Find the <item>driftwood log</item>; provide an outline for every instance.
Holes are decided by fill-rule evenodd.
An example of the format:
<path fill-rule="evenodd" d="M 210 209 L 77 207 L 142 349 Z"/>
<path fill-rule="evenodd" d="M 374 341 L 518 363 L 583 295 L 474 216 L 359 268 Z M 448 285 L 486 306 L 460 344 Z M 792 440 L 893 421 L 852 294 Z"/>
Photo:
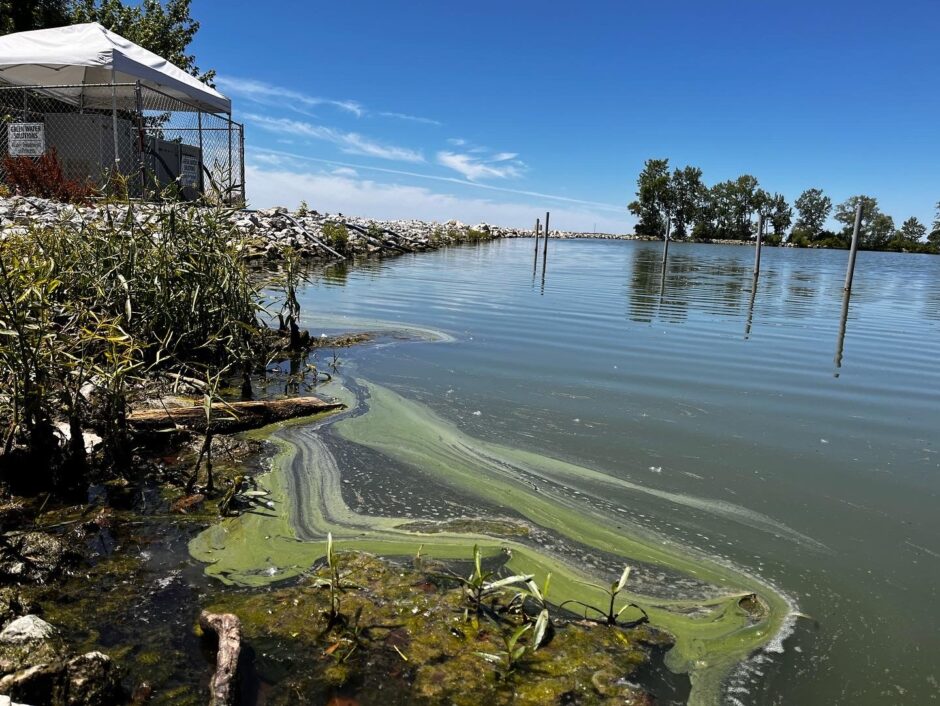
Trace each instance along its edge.
<path fill-rule="evenodd" d="M 209 706 L 232 706 L 235 702 L 238 691 L 235 679 L 241 647 L 241 631 L 239 618 L 232 613 L 216 614 L 203 611 L 199 618 L 199 625 L 203 630 L 215 632 L 218 639 L 218 649 L 216 661 L 216 669 L 210 684 L 210 697 Z"/>
<path fill-rule="evenodd" d="M 226 433 L 261 427 L 276 422 L 342 408 L 342 403 L 327 402 L 315 397 L 298 397 L 278 400 L 212 403 L 212 433 Z M 128 415 L 127 422 L 132 429 L 139 431 L 156 431 L 174 428 L 180 426 L 205 432 L 207 427 L 206 409 L 203 405 L 183 407 L 137 410 Z"/>

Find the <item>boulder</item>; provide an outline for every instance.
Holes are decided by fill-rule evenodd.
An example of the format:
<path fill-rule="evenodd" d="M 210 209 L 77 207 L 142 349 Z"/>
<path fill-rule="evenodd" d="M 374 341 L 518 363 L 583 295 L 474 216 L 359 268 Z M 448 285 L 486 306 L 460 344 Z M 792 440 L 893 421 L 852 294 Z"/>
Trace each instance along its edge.
<path fill-rule="evenodd" d="M 43 583 L 63 571 L 70 555 L 68 548 L 62 541 L 52 534 L 36 531 L 7 532 L 0 537 L 0 580 L 15 582 Z"/>
<path fill-rule="evenodd" d="M 120 693 L 120 685 L 118 671 L 109 656 L 97 651 L 93 651 L 78 656 L 70 660 L 66 666 L 68 685 L 68 706 L 94 706 L 116 702 Z"/>
<path fill-rule="evenodd" d="M 20 645 L 31 642 L 36 642 L 53 639 L 57 636 L 57 631 L 53 626 L 35 615 L 30 614 L 15 619 L 6 626 L 0 633 L 0 643 L 8 645 Z"/>
<path fill-rule="evenodd" d="M 20 702 L 53 706 L 96 706 L 121 702 L 121 688 L 118 671 L 110 657 L 97 651 L 71 657 L 54 627 L 34 615 L 28 615 L 12 621 L 0 634 L 0 693 Z"/>

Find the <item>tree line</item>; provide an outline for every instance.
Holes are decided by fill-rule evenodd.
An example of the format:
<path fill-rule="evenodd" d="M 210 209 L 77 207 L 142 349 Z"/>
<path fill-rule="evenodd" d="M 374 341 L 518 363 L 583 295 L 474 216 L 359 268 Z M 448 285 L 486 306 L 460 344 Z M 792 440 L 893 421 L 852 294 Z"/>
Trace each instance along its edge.
<path fill-rule="evenodd" d="M 709 186 L 704 183 L 701 168 L 690 166 L 670 170 L 668 159 L 648 159 L 637 180 L 636 198 L 627 208 L 637 217 L 636 234 L 664 238 L 704 241 L 721 240 L 748 240 L 756 235 L 761 215 L 765 219 L 765 242 L 776 245 L 786 241 L 797 247 L 822 247 L 847 248 L 850 244 L 858 204 L 863 205 L 858 244 L 862 249 L 940 253 L 940 201 L 936 206 L 936 216 L 930 230 L 915 217 L 908 218 L 897 228 L 891 216 L 881 211 L 876 198 L 865 195 L 854 196 L 837 205 L 819 187 L 804 190 L 791 206 L 783 195 L 764 190 L 753 175 L 745 175 Z M 842 227 L 839 231 L 828 230 L 826 225 L 831 215 Z"/>

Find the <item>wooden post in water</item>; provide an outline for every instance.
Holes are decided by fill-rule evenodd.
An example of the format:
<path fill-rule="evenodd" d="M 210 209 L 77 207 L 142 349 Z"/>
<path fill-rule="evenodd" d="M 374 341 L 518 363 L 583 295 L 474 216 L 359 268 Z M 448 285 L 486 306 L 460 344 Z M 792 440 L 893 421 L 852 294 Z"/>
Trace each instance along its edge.
<path fill-rule="evenodd" d="M 860 228 L 862 216 L 862 201 L 860 197 L 857 206 L 849 257 L 845 281 L 844 290 L 847 292 L 851 291 L 854 273 Z"/>
<path fill-rule="evenodd" d="M 549 232 L 550 234 L 549 225 L 550 213 L 546 211 L 545 218 L 544 238 L 543 251 L 543 278 L 544 276 L 547 259 L 547 251 Z"/>
<path fill-rule="evenodd" d="M 754 267 L 753 277 L 754 275 L 755 285 L 760 271 L 760 264 L 761 254 L 762 238 L 764 226 L 764 215 L 760 214 L 759 216 Z"/>
<path fill-rule="evenodd" d="M 666 263 L 668 255 L 668 250 L 670 237 L 671 223 L 671 218 L 667 215 L 667 221 L 664 241 L 663 258 L 663 269 L 665 272 Z"/>
<path fill-rule="evenodd" d="M 540 225 L 540 221 L 537 217 L 535 225 L 535 245 L 533 265 L 533 285 L 534 283 L 538 265 L 539 243 Z"/>

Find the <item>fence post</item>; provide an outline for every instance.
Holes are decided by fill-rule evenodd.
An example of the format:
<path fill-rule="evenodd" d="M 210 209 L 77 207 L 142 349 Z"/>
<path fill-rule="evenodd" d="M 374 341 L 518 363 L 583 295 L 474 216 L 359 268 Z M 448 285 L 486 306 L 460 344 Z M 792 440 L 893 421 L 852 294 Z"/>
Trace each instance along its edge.
<path fill-rule="evenodd" d="M 138 149 L 140 180 L 140 194 L 142 198 L 146 198 L 146 182 L 145 149 L 144 124 L 142 91 L 139 79 L 135 85 L 136 118 L 138 137 Z"/>
<path fill-rule="evenodd" d="M 117 113 L 117 104 L 115 78 L 114 70 L 112 69 L 111 85 L 112 103 L 112 128 L 113 136 L 114 156 L 115 170 L 119 171 L 120 156 L 119 151 L 118 124 Z"/>
<path fill-rule="evenodd" d="M 232 116 L 230 112 L 228 115 L 228 163 L 227 167 L 228 175 L 227 202 L 231 204 L 233 185 L 233 172 L 234 174 L 232 154 L 233 149 L 232 144 Z"/>
<path fill-rule="evenodd" d="M 857 206 L 852 238 L 846 275 L 844 289 L 846 292 L 851 291 L 854 273 L 860 228 L 862 216 L 862 200 L 860 197 Z"/>
<path fill-rule="evenodd" d="M 247 206 L 246 176 L 245 171 L 245 145 L 244 124 L 239 124 L 240 164 L 240 174 L 242 197 L 242 207 Z"/>
<path fill-rule="evenodd" d="M 197 114 L 198 139 L 200 156 L 199 180 L 200 190 L 204 196 L 205 191 L 204 178 L 204 172 L 203 174 L 205 160 L 204 155 L 203 126 L 202 113 L 200 109 Z"/>

